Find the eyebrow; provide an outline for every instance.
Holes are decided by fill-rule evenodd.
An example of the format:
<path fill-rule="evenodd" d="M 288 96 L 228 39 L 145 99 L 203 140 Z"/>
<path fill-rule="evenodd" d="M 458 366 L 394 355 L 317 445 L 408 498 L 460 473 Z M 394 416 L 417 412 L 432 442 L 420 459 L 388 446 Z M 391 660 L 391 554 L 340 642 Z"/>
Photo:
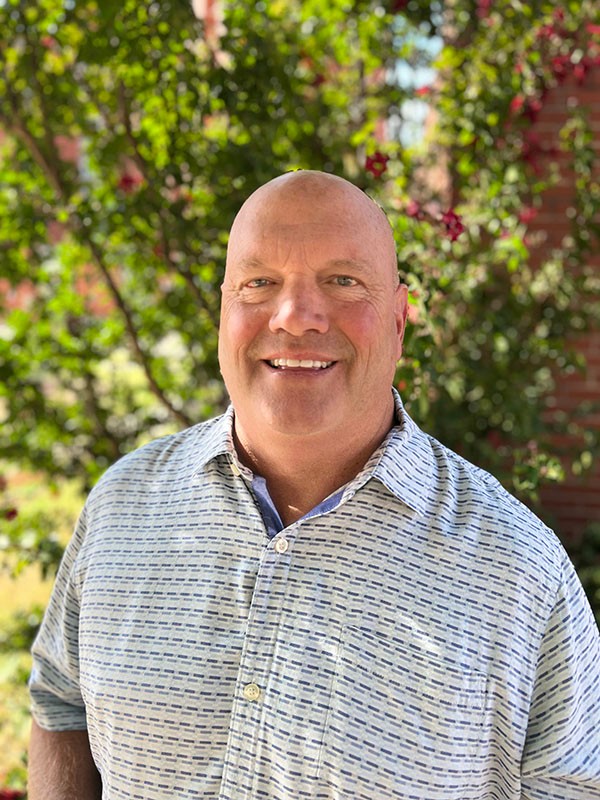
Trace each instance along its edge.
<path fill-rule="evenodd" d="M 246 271 L 250 271 L 259 268 L 265 268 L 266 264 L 258 258 L 254 257 L 247 257 L 241 259 L 235 263 L 236 268 L 239 268 Z"/>
<path fill-rule="evenodd" d="M 369 268 L 365 262 L 352 258 L 333 258 L 324 265 L 330 267 L 336 267 L 341 268 L 346 267 L 358 270 L 362 272 Z M 250 256 L 249 257 L 240 259 L 237 263 L 236 266 L 242 269 L 250 270 L 269 266 L 258 257 Z"/>
<path fill-rule="evenodd" d="M 350 269 L 354 271 L 363 273 L 369 270 L 369 265 L 362 261 L 357 259 L 345 258 L 333 259 L 326 262 L 325 267 L 331 269 Z M 236 264 L 236 268 L 240 269 L 247 272 L 253 271 L 257 269 L 267 269 L 268 265 L 258 257 L 251 256 L 240 259 Z"/>
<path fill-rule="evenodd" d="M 364 262 L 359 260 L 342 258 L 343 259 L 334 259 L 327 262 L 327 267 L 342 268 L 350 268 L 359 272 L 363 272 L 369 269 L 368 265 Z"/>

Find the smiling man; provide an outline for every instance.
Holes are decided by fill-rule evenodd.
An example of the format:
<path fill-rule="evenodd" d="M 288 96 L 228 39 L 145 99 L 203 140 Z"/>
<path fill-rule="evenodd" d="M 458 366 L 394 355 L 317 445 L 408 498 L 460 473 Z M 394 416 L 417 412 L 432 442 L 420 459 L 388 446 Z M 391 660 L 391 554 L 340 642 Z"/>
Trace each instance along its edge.
<path fill-rule="evenodd" d="M 241 210 L 232 228 L 223 291 L 219 352 L 221 368 L 235 410 L 236 445 L 242 461 L 265 478 L 272 498 L 285 523 L 293 522 L 357 473 L 391 428 L 394 414 L 394 399 L 390 388 L 401 351 L 407 307 L 406 287 L 399 284 L 393 235 L 383 212 L 358 189 L 338 177 L 302 171 L 280 177 L 258 190 Z"/>
<path fill-rule="evenodd" d="M 365 194 L 341 178 L 317 172 L 298 172 L 276 178 L 253 194 L 239 212 L 231 232 L 222 297 L 219 359 L 232 404 L 223 416 L 143 447 L 112 466 L 91 493 L 61 566 L 53 596 L 34 647 L 31 685 L 34 719 L 30 756 L 30 800 L 162 800 L 166 797 L 243 800 L 590 800 L 600 797 L 600 639 L 573 566 L 553 533 L 490 477 L 418 429 L 391 386 L 401 352 L 407 308 L 406 288 L 398 282 L 393 234 L 383 213 Z"/>

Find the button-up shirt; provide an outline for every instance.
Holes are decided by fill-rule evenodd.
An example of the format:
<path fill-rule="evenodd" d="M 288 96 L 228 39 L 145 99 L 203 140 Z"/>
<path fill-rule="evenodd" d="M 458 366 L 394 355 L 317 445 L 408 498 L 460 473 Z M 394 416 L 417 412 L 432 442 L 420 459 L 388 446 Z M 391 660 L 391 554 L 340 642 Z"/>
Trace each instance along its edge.
<path fill-rule="evenodd" d="M 231 443 L 233 412 L 145 446 L 112 466 L 91 492 L 63 560 L 50 604 L 33 650 L 31 689 L 35 719 L 47 730 L 88 729 L 92 753 L 102 777 L 104 800 L 164 800 L 171 797 L 231 800 L 589 800 L 600 797 L 600 643 L 597 627 L 573 568 L 555 535 L 492 478 L 419 430 L 396 398 L 398 423 L 358 476 L 327 502 L 271 537 Z"/>

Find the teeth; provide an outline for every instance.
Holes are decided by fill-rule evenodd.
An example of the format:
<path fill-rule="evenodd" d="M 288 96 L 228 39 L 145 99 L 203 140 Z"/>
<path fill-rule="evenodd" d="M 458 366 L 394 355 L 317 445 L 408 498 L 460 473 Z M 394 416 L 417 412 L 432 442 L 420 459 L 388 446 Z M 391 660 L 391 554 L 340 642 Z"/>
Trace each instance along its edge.
<path fill-rule="evenodd" d="M 271 366 L 279 368 L 296 368 L 319 369 L 324 369 L 330 366 L 334 361 L 319 361 L 304 359 L 305 360 L 291 359 L 282 359 L 275 359 L 270 361 Z"/>

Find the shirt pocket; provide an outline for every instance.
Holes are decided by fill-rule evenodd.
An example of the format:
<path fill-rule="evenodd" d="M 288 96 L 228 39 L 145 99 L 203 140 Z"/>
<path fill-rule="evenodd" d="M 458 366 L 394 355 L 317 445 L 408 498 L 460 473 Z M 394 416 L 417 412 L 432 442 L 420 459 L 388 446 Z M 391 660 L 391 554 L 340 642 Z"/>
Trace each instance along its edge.
<path fill-rule="evenodd" d="M 470 780 L 480 747 L 486 700 L 486 679 L 483 673 L 466 671 L 434 650 L 425 649 L 414 643 L 388 639 L 362 628 L 346 627 L 343 632 L 318 768 L 319 778 L 337 792 L 332 796 L 386 800 L 410 798 L 429 800 L 457 798 L 468 800 Z"/>

